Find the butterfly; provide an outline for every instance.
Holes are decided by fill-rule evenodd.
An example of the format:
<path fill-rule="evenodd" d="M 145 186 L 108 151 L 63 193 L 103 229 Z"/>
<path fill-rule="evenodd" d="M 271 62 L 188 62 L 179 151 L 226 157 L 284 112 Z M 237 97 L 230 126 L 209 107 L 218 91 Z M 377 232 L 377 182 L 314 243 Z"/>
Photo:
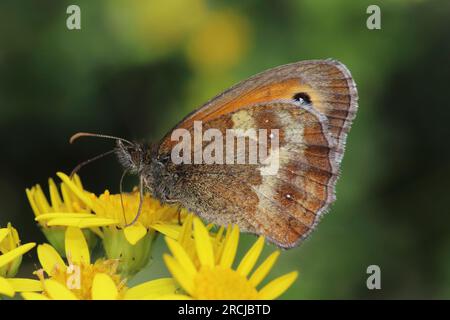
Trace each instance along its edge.
<path fill-rule="evenodd" d="M 335 200 L 335 190 L 348 132 L 356 115 L 358 97 L 355 83 L 347 67 L 339 61 L 328 59 L 303 61 L 280 66 L 267 70 L 237 84 L 207 102 L 182 120 L 157 143 L 138 143 L 110 136 L 82 133 L 73 136 L 72 141 L 81 136 L 93 135 L 116 139 L 117 145 L 114 151 L 127 172 L 137 174 L 140 180 L 141 197 L 145 189 L 163 203 L 174 204 L 187 209 L 208 221 L 220 225 L 237 224 L 241 231 L 265 236 L 268 240 L 283 248 L 295 247 L 312 232 L 324 214 Z M 207 162 L 207 148 L 232 131 L 252 133 L 244 143 L 226 144 L 238 136 L 224 142 L 216 143 L 213 152 L 209 151 L 214 161 Z M 258 161 L 241 161 L 252 157 L 250 141 L 265 142 L 266 151 Z M 276 170 L 267 175 L 268 160 L 277 160 Z M 186 138 L 181 146 L 187 147 L 180 152 L 180 137 Z M 225 153 L 228 161 L 216 161 Z M 199 123 L 204 133 L 197 137 Z M 259 152 L 252 160 L 258 159 Z M 206 131 L 210 133 L 205 140 Z M 174 155 L 179 157 L 174 162 Z"/>

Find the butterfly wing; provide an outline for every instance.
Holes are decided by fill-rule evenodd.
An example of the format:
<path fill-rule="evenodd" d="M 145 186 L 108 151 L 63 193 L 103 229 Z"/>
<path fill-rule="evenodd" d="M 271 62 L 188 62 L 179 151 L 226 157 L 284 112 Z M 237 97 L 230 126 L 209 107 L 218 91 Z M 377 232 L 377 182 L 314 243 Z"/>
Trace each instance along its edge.
<path fill-rule="evenodd" d="M 212 222 L 222 225 L 233 223 L 239 224 L 241 230 L 257 234 L 264 234 L 270 240 L 280 246 L 286 248 L 294 246 L 310 233 L 323 213 L 334 199 L 334 186 L 337 176 L 337 169 L 334 163 L 336 149 L 327 128 L 327 119 L 309 106 L 300 103 L 281 101 L 252 105 L 203 123 L 204 132 L 212 128 L 219 129 L 224 137 L 227 133 L 226 129 L 246 129 L 253 128 L 267 136 L 256 135 L 256 140 L 273 141 L 269 136 L 273 133 L 273 129 L 278 129 L 278 149 L 272 148 L 272 144 L 267 146 L 270 151 L 265 159 L 277 156 L 278 169 L 271 174 L 263 174 L 270 162 L 261 161 L 256 164 L 249 164 L 250 152 L 249 143 L 243 147 L 236 143 L 233 147 L 233 164 L 176 164 L 169 162 L 166 167 L 170 175 L 178 177 L 177 181 L 171 188 L 171 196 L 185 207 Z M 240 154 L 245 154 L 246 164 L 237 164 Z M 229 152 L 225 143 L 222 147 L 224 155 Z M 203 150 L 209 145 L 204 141 Z M 189 128 L 193 137 L 194 130 Z"/>
<path fill-rule="evenodd" d="M 237 223 L 243 231 L 264 235 L 281 247 L 288 248 L 296 245 L 309 234 L 335 198 L 334 191 L 347 134 L 357 109 L 357 95 L 355 85 L 346 67 L 332 59 L 300 62 L 268 70 L 238 84 L 213 99 L 181 121 L 174 129 L 184 128 L 194 135 L 194 121 L 202 121 L 204 131 L 211 128 L 219 129 L 224 137 L 227 129 L 266 129 L 268 135 L 272 129 L 279 129 L 279 147 L 276 154 L 271 150 L 269 157 L 276 155 L 279 160 L 279 167 L 276 175 L 263 175 L 263 164 L 179 164 L 168 161 L 165 165 L 168 174 L 177 178 L 175 184 L 164 187 L 171 192 L 171 197 L 190 210 L 210 221 L 222 225 Z M 172 130 L 160 143 L 157 154 L 160 159 L 169 159 L 173 146 L 178 142 L 171 139 Z M 239 154 L 243 154 L 249 159 L 249 148 L 243 149 L 236 145 L 234 155 L 235 163 Z M 227 152 L 224 145 L 223 154 Z"/>

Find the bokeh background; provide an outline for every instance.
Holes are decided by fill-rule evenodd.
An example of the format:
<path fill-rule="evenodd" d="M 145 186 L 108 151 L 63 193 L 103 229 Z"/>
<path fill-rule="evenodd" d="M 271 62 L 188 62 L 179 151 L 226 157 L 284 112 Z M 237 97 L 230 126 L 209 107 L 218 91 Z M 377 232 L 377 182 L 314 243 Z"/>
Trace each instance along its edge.
<path fill-rule="evenodd" d="M 45 242 L 34 222 L 24 189 L 38 183 L 46 187 L 48 177 L 54 177 L 57 170 L 69 172 L 77 163 L 112 147 L 111 141 L 88 140 L 72 145 L 67 144 L 69 136 L 78 130 L 105 133 L 133 139 L 157 140 L 186 114 L 211 97 L 235 83 L 267 68 L 300 60 L 332 57 L 344 62 L 352 72 L 359 89 L 360 109 L 349 137 L 340 180 L 337 186 L 337 200 L 314 234 L 301 246 L 283 253 L 272 277 L 294 269 L 300 270 L 300 278 L 283 297 L 287 299 L 337 298 L 348 299 L 450 298 L 450 210 L 448 206 L 450 171 L 449 126 L 450 34 L 450 1 L 363 0 L 357 1 L 313 0 L 229 1 L 189 0 L 19 1 L 1 0 L 0 9 L 0 226 L 10 221 L 19 229 L 23 241 Z M 86 167 L 81 173 L 86 188 L 98 193 L 107 188 L 117 193 L 121 169 L 112 157 Z M 135 277 L 135 283 L 167 274 L 159 256 L 167 249 L 160 240 L 151 265 Z M 66 27 L 66 8 L 70 3 L 81 6 L 82 30 L 69 32 Z M 382 290 L 369 291 L 366 286 L 366 267 L 373 264 L 380 265 Z M 381 30 L 367 30 L 367 8 L 372 3 L 381 7 Z M 30 253 L 25 259 L 21 275 L 28 274 L 35 267 L 36 257 Z M 241 246 L 241 253 L 253 242 L 254 236 L 247 236 Z M 128 178 L 129 189 L 136 182 Z"/>

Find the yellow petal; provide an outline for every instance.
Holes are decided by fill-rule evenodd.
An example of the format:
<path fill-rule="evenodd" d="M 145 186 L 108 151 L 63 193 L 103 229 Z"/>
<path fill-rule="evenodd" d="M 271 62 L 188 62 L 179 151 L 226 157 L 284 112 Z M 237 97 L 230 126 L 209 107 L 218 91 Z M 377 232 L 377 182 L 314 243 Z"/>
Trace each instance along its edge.
<path fill-rule="evenodd" d="M 48 180 L 49 186 L 50 199 L 53 209 L 56 210 L 60 210 L 62 203 L 62 201 L 55 183 L 53 179 L 49 178 L 49 182 Z"/>
<path fill-rule="evenodd" d="M 80 265 L 82 263 L 86 264 L 90 264 L 90 258 L 89 249 L 86 241 L 82 232 L 79 228 L 71 227 L 67 227 L 65 235 L 65 248 L 66 256 L 71 259 L 69 260 L 74 264 Z"/>
<path fill-rule="evenodd" d="M 238 246 L 239 240 L 239 228 L 235 225 L 232 229 L 230 235 L 226 241 L 222 254 L 220 262 L 220 265 L 225 268 L 230 268 L 232 265 L 234 261 Z"/>
<path fill-rule="evenodd" d="M 23 245 L 22 245 L 0 256 L 0 267 L 1 267 L 21 256 L 30 250 L 35 246 L 35 243 L 28 243 Z"/>
<path fill-rule="evenodd" d="M 113 225 L 118 225 L 120 221 L 106 218 L 57 218 L 49 221 L 47 223 L 48 226 L 68 226 L 80 228 L 87 228 L 104 226 Z"/>
<path fill-rule="evenodd" d="M 194 224 L 194 233 L 196 249 L 201 265 L 208 266 L 214 266 L 214 254 L 210 238 L 209 233 L 199 218 L 195 218 L 193 222 Z"/>
<path fill-rule="evenodd" d="M 151 225 L 151 229 L 152 228 L 160 233 L 173 239 L 178 239 L 179 236 L 181 231 L 182 226 L 169 224 L 155 223 L 157 224 Z"/>
<path fill-rule="evenodd" d="M 3 228 L 1 229 L 0 230 L 0 243 L 4 240 L 9 233 L 10 232 L 8 228 Z"/>
<path fill-rule="evenodd" d="M 172 275 L 175 279 L 182 287 L 185 291 L 192 295 L 192 294 L 194 290 L 194 279 L 186 275 L 185 271 L 184 270 L 174 258 L 166 254 L 164 254 L 163 258 L 165 262 L 167 267 Z"/>
<path fill-rule="evenodd" d="M 2 294 L 10 297 L 13 297 L 15 293 L 14 289 L 7 279 L 2 277 L 0 277 L 0 298 Z"/>
<path fill-rule="evenodd" d="M 74 199 L 71 198 L 74 197 L 69 188 L 64 182 L 60 183 L 60 188 L 64 203 L 66 206 L 67 211 L 74 211 L 73 204 Z"/>
<path fill-rule="evenodd" d="M 90 208 L 93 208 L 93 204 L 91 199 L 86 195 L 85 191 L 79 188 L 75 182 L 70 179 L 70 177 L 65 174 L 61 172 L 56 173 L 60 179 L 67 185 L 74 194 Z"/>
<path fill-rule="evenodd" d="M 117 299 L 118 295 L 118 290 L 114 282 L 110 276 L 104 273 L 99 273 L 95 275 L 92 286 L 92 300 L 113 300 Z"/>
<path fill-rule="evenodd" d="M 217 248 L 222 243 L 224 231 L 225 230 L 224 226 L 220 226 L 219 230 L 217 232 L 213 237 L 214 239 L 213 246 L 215 249 L 217 245 Z"/>
<path fill-rule="evenodd" d="M 17 292 L 26 292 L 37 291 L 41 291 L 43 290 L 41 281 L 32 279 L 16 278 L 10 278 L 12 279 L 7 279 L 10 284 L 14 289 Z"/>
<path fill-rule="evenodd" d="M 264 243 L 264 237 L 260 236 L 253 246 L 251 248 L 246 254 L 239 265 L 237 269 L 237 272 L 244 276 L 247 276 L 248 274 L 254 266 L 262 251 Z"/>
<path fill-rule="evenodd" d="M 278 298 L 282 294 L 291 286 L 298 276 L 298 272 L 294 271 L 287 274 L 277 278 L 273 280 L 261 289 L 259 293 L 261 299 L 269 300 Z"/>
<path fill-rule="evenodd" d="M 34 198 L 36 202 L 37 207 L 38 207 L 40 212 L 47 213 L 51 211 L 51 208 L 40 185 L 38 185 L 40 184 L 36 185 L 36 191 L 34 194 Z"/>
<path fill-rule="evenodd" d="M 218 231 L 213 237 L 213 246 L 215 254 L 215 265 L 219 265 L 221 260 L 224 247 L 226 243 L 224 240 L 225 237 L 223 236 L 225 228 L 221 226 Z"/>
<path fill-rule="evenodd" d="M 175 293 L 176 287 L 174 280 L 171 278 L 163 278 L 155 280 L 149 281 L 133 287 L 127 290 L 123 298 L 128 300 L 145 299 L 150 299 L 151 296 L 154 298 L 164 295 L 171 294 Z"/>
<path fill-rule="evenodd" d="M 178 241 L 183 245 L 189 241 L 191 237 L 192 233 L 192 227 L 194 216 L 193 214 L 189 214 L 186 218 L 182 226 L 179 237 L 178 236 Z"/>
<path fill-rule="evenodd" d="M 53 274 L 56 269 L 64 271 L 66 270 L 66 266 L 63 260 L 56 250 L 52 246 L 48 244 L 43 244 L 38 246 L 37 250 L 38 256 L 39 261 L 45 272 L 49 275 Z"/>
<path fill-rule="evenodd" d="M 33 212 L 34 212 L 35 216 L 37 216 L 41 214 L 41 213 L 38 208 L 34 197 L 35 189 L 34 187 L 31 189 L 26 188 L 26 194 L 31 207 Z"/>
<path fill-rule="evenodd" d="M 256 269 L 252 275 L 249 280 L 251 284 L 255 287 L 259 285 L 262 280 L 266 277 L 275 263 L 280 253 L 279 251 L 275 251 Z"/>
<path fill-rule="evenodd" d="M 22 297 L 26 300 L 48 300 L 50 299 L 46 296 L 45 295 L 33 292 L 24 292 L 20 294 L 22 295 Z"/>
<path fill-rule="evenodd" d="M 175 259 L 177 260 L 179 264 L 184 270 L 188 276 L 193 278 L 195 275 L 197 271 L 194 265 L 194 264 L 189 256 L 180 244 L 176 241 L 167 237 L 166 238 L 166 242 Z"/>
<path fill-rule="evenodd" d="M 136 223 L 133 225 L 129 226 L 124 229 L 124 233 L 125 237 L 130 244 L 134 245 L 140 240 L 147 234 L 147 229 L 140 223 Z"/>
<path fill-rule="evenodd" d="M 11 241 L 11 247 L 13 247 L 19 244 L 20 242 L 19 236 L 17 231 L 12 225 L 10 222 L 8 222 L 7 227 L 9 229 L 11 237 L 10 239 Z"/>
<path fill-rule="evenodd" d="M 83 219 L 83 220 L 80 225 L 80 228 L 89 228 L 106 226 L 115 225 L 117 225 L 121 222 L 118 220 L 106 218 L 90 218 L 88 219 Z"/>
<path fill-rule="evenodd" d="M 78 299 L 73 292 L 72 292 L 60 283 L 55 280 L 49 279 L 44 281 L 44 284 L 45 290 L 51 299 L 56 300 L 78 300 Z"/>
<path fill-rule="evenodd" d="M 61 218 L 94 218 L 97 216 L 93 214 L 84 213 L 72 212 L 55 212 L 51 213 L 41 214 L 35 218 L 35 221 L 39 221 L 46 220 Z"/>
<path fill-rule="evenodd" d="M 76 174 L 73 176 L 73 180 L 77 187 L 82 190 L 84 189 L 80 178 L 78 174 Z"/>

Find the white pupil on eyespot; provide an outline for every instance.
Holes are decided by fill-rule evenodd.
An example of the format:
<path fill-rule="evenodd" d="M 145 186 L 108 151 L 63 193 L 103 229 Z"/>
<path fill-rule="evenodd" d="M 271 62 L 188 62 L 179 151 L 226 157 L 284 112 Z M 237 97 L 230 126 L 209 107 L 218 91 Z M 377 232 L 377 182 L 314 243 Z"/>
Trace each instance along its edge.
<path fill-rule="evenodd" d="M 286 198 L 288 199 L 292 199 L 292 196 L 290 194 L 286 194 Z"/>

